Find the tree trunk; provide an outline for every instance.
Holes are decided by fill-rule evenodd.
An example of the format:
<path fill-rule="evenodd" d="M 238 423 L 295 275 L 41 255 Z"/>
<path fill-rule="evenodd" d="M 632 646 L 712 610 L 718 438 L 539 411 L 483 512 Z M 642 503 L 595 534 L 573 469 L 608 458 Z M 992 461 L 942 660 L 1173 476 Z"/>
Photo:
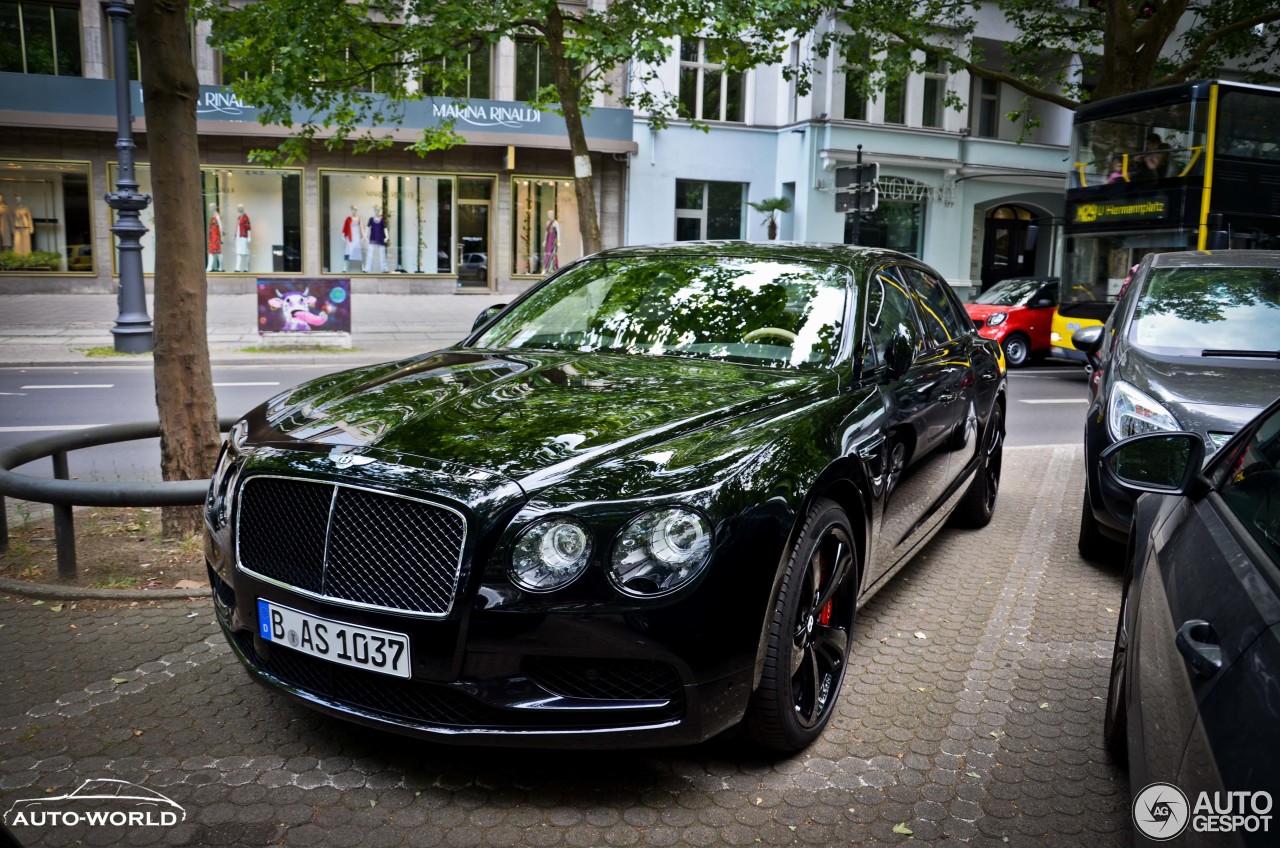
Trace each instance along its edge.
<path fill-rule="evenodd" d="M 602 249 L 598 214 L 596 207 L 592 167 L 580 110 L 580 92 L 572 77 L 572 71 L 565 53 L 564 19 L 557 2 L 553 0 L 547 4 L 547 16 L 545 33 L 556 87 L 569 139 L 574 169 L 575 185 L 584 255 L 596 253 Z"/>
<path fill-rule="evenodd" d="M 207 342 L 207 284 L 204 267 L 204 222 L 196 111 L 199 87 L 192 58 L 188 0 L 135 0 L 146 122 L 146 138 L 154 195 L 154 220 L 163 223 L 156 236 L 154 287 L 154 375 L 161 436 L 163 480 L 206 479 L 212 472 L 220 439 Z M 201 530 L 199 507 L 170 507 L 162 512 L 163 533 L 168 538 L 185 537 Z"/>
<path fill-rule="evenodd" d="M 768 239 L 771 240 L 775 240 L 777 236 L 778 228 L 776 213 L 769 218 L 767 229 Z"/>

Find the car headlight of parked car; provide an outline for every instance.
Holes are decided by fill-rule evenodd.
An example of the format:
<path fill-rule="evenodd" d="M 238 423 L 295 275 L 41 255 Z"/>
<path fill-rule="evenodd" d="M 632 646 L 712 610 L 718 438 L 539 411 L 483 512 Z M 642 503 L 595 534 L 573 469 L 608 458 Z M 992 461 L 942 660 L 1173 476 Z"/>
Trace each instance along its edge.
<path fill-rule="evenodd" d="M 589 563 L 592 550 L 590 533 L 582 523 L 569 517 L 560 516 L 535 522 L 523 531 L 513 547 L 509 571 L 512 581 L 521 588 L 531 592 L 550 592 L 566 586 L 583 573 Z"/>
<path fill-rule="evenodd" d="M 1119 380 L 1113 387 L 1108 404 L 1108 427 L 1112 438 L 1117 440 L 1144 433 L 1163 430 L 1175 431 L 1181 429 L 1175 418 L 1158 402 L 1128 383 Z"/>
<path fill-rule="evenodd" d="M 241 420 L 234 425 L 220 451 L 211 480 L 210 487 L 206 500 L 206 516 L 213 529 L 221 529 L 228 521 L 227 499 L 231 480 L 234 475 L 236 464 L 241 457 L 248 435 L 247 421 Z"/>
<path fill-rule="evenodd" d="M 986 320 L 986 325 L 990 327 L 998 326 L 1006 321 L 1008 316 L 1006 312 L 996 312 L 991 314 L 990 314 Z"/>
<path fill-rule="evenodd" d="M 650 511 L 633 518 L 619 533 L 614 544 L 608 570 L 609 581 L 622 593 L 634 597 L 654 597 L 671 593 L 693 580 L 701 571 L 709 559 L 712 545 L 712 534 L 710 524 L 698 513 L 686 508 L 670 507 Z"/>

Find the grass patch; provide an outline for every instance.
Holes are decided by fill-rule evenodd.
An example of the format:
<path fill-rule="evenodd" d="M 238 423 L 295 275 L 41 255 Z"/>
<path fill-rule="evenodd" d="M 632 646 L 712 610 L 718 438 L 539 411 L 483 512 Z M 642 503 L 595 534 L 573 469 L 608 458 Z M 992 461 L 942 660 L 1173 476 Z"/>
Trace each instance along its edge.
<path fill-rule="evenodd" d="M 135 589 L 141 587 L 141 581 L 139 577 L 125 576 L 116 574 L 111 566 L 107 566 L 108 576 L 104 579 L 100 580 L 93 584 L 93 588 L 114 589 Z"/>
<path fill-rule="evenodd" d="M 87 358 L 105 358 L 114 357 L 129 358 L 150 357 L 151 353 L 134 353 L 118 351 L 113 346 L 99 346 L 85 349 L 81 351 Z"/>
<path fill-rule="evenodd" d="M 268 353 L 272 354 L 285 353 L 324 353 L 343 354 L 359 352 L 359 348 L 347 348 L 327 346 L 284 346 L 276 347 L 250 346 L 238 349 L 243 353 Z"/>

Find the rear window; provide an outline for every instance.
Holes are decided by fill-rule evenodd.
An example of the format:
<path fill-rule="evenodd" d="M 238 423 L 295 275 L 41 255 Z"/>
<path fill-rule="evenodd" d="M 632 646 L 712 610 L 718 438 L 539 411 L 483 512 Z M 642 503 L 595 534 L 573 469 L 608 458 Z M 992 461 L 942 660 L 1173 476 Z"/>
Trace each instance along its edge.
<path fill-rule="evenodd" d="M 1244 267 L 1232 268 L 1205 267 L 1152 269 L 1137 305 L 1130 337 L 1135 346 L 1158 354 L 1200 356 L 1206 351 L 1242 351 L 1259 352 L 1280 350 L 1280 269 Z"/>

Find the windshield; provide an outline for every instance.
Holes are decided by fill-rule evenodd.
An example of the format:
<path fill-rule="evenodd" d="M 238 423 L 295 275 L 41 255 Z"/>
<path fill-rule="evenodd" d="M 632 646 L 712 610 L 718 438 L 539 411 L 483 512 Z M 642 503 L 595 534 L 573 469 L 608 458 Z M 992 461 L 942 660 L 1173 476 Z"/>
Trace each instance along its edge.
<path fill-rule="evenodd" d="M 988 290 L 975 299 L 975 303 L 991 305 L 1012 306 L 1019 306 L 1026 305 L 1037 291 L 1043 286 L 1043 282 L 1036 280 L 1006 280 Z"/>
<path fill-rule="evenodd" d="M 1207 267 L 1195 268 L 1152 269 L 1135 313 L 1132 335 L 1135 345 L 1158 353 L 1198 356 L 1205 350 L 1275 351 L 1280 348 L 1280 268 L 1238 268 Z"/>
<path fill-rule="evenodd" d="M 724 359 L 776 367 L 795 368 L 829 365 L 838 350 L 845 305 L 847 271 L 839 266 L 780 259 L 677 255 L 600 258 L 579 263 L 543 286 L 484 331 L 474 345 L 493 349 L 542 349 Z"/>

